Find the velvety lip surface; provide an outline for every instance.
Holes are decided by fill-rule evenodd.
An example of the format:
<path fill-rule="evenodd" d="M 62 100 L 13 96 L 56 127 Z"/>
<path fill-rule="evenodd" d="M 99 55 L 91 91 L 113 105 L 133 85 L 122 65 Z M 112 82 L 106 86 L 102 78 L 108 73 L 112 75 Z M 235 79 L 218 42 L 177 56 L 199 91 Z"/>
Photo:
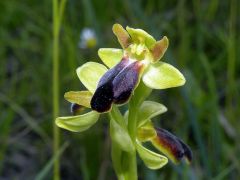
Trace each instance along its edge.
<path fill-rule="evenodd" d="M 124 57 L 118 64 L 111 69 L 108 70 L 102 77 L 99 82 L 96 90 L 92 98 L 91 103 L 91 107 L 92 109 L 102 113 L 102 112 L 106 112 L 110 110 L 112 105 L 112 103 L 121 104 L 126 103 L 129 99 L 132 93 L 139 81 L 139 74 L 141 70 L 143 64 L 139 61 L 133 61 L 128 58 L 129 57 Z"/>
<path fill-rule="evenodd" d="M 177 137 L 166 130 L 160 128 L 156 128 L 157 136 L 153 139 L 153 143 L 155 147 L 165 154 L 175 163 L 177 163 L 184 157 L 186 158 L 189 163 L 192 159 L 192 153 L 189 147 L 185 144 L 178 138 Z"/>

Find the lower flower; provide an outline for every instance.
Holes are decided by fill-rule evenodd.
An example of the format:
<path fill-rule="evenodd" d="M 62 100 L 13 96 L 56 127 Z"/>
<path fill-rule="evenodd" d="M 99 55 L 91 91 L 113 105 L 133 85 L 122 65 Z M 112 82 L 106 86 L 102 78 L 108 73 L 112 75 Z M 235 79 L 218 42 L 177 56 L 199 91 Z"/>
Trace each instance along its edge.
<path fill-rule="evenodd" d="M 155 148 L 161 152 L 169 158 L 172 162 L 176 164 L 180 162 L 182 159 L 186 159 L 188 163 L 191 162 L 192 158 L 192 153 L 189 147 L 181 140 L 177 137 L 166 130 L 165 130 L 161 128 L 154 127 L 154 126 L 151 119 L 156 116 L 161 114 L 167 111 L 167 108 L 163 105 L 159 103 L 151 101 L 144 101 L 140 107 L 137 116 L 138 121 L 137 124 L 138 128 L 137 135 L 137 140 L 141 142 L 151 142 Z M 125 113 L 125 118 L 129 117 L 128 116 L 128 112 Z"/>
<path fill-rule="evenodd" d="M 189 147 L 178 138 L 177 137 L 166 130 L 161 128 L 155 128 L 157 135 L 157 136 L 152 139 L 151 140 L 152 144 L 159 150 L 166 155 L 167 155 L 168 158 L 175 163 L 177 163 L 184 158 L 186 159 L 188 163 L 190 163 L 192 159 L 192 153 Z"/>

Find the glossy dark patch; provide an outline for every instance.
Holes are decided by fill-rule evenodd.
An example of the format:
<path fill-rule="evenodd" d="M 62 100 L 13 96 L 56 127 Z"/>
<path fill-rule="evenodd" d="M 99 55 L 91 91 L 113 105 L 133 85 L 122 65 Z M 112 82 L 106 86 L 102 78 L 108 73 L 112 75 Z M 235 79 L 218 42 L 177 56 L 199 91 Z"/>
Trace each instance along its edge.
<path fill-rule="evenodd" d="M 179 161 L 184 157 L 186 157 L 189 162 L 192 160 L 192 153 L 189 147 L 178 138 L 177 137 L 166 130 L 160 128 L 156 128 L 157 136 L 156 140 L 159 146 L 167 151 L 169 155 L 171 155 L 175 158 L 175 162 Z"/>
<path fill-rule="evenodd" d="M 100 80 L 98 84 L 97 88 L 93 96 L 91 101 L 91 105 L 92 109 L 102 113 L 102 112 L 106 112 L 110 110 L 112 105 L 112 103 L 121 104 L 125 103 L 129 98 L 131 94 L 138 82 L 140 68 L 142 67 L 141 63 L 136 61 L 134 62 L 125 57 L 116 65 L 116 66 L 106 72 Z"/>
<path fill-rule="evenodd" d="M 91 108 L 96 111 L 101 113 L 110 110 L 112 104 L 113 98 L 112 84 L 113 83 L 109 82 L 97 88 L 97 89 L 92 98 L 91 103 Z"/>

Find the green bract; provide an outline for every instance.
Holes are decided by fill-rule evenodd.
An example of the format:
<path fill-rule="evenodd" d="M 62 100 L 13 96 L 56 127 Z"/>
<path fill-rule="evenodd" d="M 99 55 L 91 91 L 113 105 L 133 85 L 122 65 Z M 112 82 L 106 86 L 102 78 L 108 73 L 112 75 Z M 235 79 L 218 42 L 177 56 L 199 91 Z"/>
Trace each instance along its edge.
<path fill-rule="evenodd" d="M 115 142 L 115 143 L 121 147 L 121 149 L 127 152 L 132 152 L 134 148 L 133 143 L 131 140 L 130 136 L 128 134 L 127 130 L 124 128 L 114 120 L 111 120 L 110 123 L 110 134 L 112 138 Z"/>
<path fill-rule="evenodd" d="M 145 147 L 141 144 L 148 141 L 171 160 L 177 164 L 183 158 L 191 161 L 192 155 L 188 146 L 175 136 L 169 132 L 163 129 L 154 127 L 151 119 L 156 116 L 166 112 L 167 108 L 162 104 L 152 101 L 145 101 L 152 89 L 163 89 L 185 85 L 185 79 L 181 72 L 171 65 L 167 63 L 159 61 L 163 56 L 169 44 L 168 38 L 165 35 L 161 40 L 157 41 L 144 30 L 127 27 L 126 30 L 118 23 L 113 26 L 113 31 L 123 49 L 105 48 L 99 49 L 98 54 L 100 58 L 106 66 L 95 62 L 88 62 L 76 69 L 77 75 L 82 83 L 87 89 L 83 91 L 70 91 L 64 94 L 65 99 L 73 104 L 72 109 L 81 114 L 74 116 L 60 117 L 56 119 L 56 124 L 60 127 L 67 130 L 75 132 L 81 132 L 91 127 L 98 119 L 101 113 L 108 113 L 110 120 L 110 132 L 112 143 L 112 156 L 113 164 L 119 179 L 136 179 L 135 171 L 136 161 L 135 154 L 137 151 L 145 165 L 151 169 L 158 169 L 164 166 L 169 161 L 166 157 L 150 150 Z M 130 101 L 129 108 L 123 117 L 117 106 L 128 103 L 126 102 Z M 91 108 L 90 112 L 83 114 L 77 109 L 84 108 Z"/>
<path fill-rule="evenodd" d="M 147 167 L 151 169 L 158 169 L 162 167 L 167 164 L 168 160 L 166 157 L 149 150 L 142 146 L 140 142 L 138 141 L 136 141 L 136 144 L 137 150 L 139 154 L 139 155 L 144 162 Z"/>

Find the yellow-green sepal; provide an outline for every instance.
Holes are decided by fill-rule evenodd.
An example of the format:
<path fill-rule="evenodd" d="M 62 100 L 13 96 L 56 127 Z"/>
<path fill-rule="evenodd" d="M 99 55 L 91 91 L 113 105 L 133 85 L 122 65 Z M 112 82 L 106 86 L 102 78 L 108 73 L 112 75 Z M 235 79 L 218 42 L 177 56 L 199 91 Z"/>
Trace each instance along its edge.
<path fill-rule="evenodd" d="M 56 118 L 55 122 L 58 127 L 74 132 L 80 132 L 84 131 L 88 129 L 97 122 L 98 119 L 100 114 L 95 111 L 90 111 L 92 112 L 88 112 L 88 113 L 76 116 L 74 116 L 60 117 Z"/>
<path fill-rule="evenodd" d="M 139 155 L 143 161 L 146 166 L 151 169 L 159 169 L 161 168 L 168 163 L 168 159 L 164 156 L 149 150 L 147 148 L 143 147 L 141 143 L 140 142 L 136 140 L 136 148 Z"/>
<path fill-rule="evenodd" d="M 95 91 L 98 83 L 101 77 L 107 72 L 107 68 L 103 65 L 95 62 L 88 62 L 77 68 L 76 72 L 80 80 L 87 89 L 93 94 Z"/>
<path fill-rule="evenodd" d="M 158 62 L 154 64 L 152 64 L 150 65 L 143 75 L 143 81 L 145 84 L 147 86 L 153 89 L 164 89 L 168 88 L 181 86 L 185 84 L 185 79 L 181 72 L 177 69 L 171 65 L 167 63 L 162 62 Z"/>
<path fill-rule="evenodd" d="M 119 63 L 123 56 L 123 51 L 122 49 L 108 48 L 101 48 L 98 50 L 98 54 L 101 59 L 104 63 L 106 65 L 110 68 L 111 68 L 117 64 L 118 63 Z"/>
<path fill-rule="evenodd" d="M 69 91 L 64 94 L 64 98 L 68 101 L 72 103 L 75 103 L 82 106 L 90 108 L 90 102 L 92 97 L 92 93 L 89 91 Z"/>

